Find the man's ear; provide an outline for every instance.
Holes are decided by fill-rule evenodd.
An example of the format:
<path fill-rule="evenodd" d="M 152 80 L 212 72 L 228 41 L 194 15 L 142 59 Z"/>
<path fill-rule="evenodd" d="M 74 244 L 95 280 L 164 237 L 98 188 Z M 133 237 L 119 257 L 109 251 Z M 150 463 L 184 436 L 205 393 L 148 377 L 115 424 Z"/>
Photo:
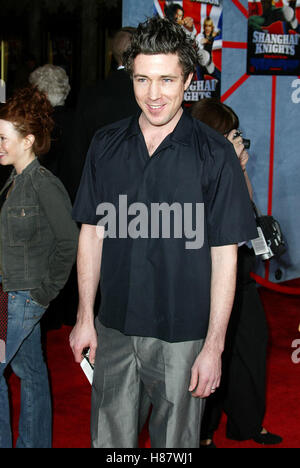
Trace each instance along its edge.
<path fill-rule="evenodd" d="M 26 149 L 31 149 L 35 141 L 35 136 L 31 134 L 27 135 L 24 139 L 25 150 Z"/>
<path fill-rule="evenodd" d="M 186 92 L 189 87 L 191 83 L 192 79 L 194 75 L 194 74 L 192 71 L 188 76 L 184 84 L 184 89 Z"/>

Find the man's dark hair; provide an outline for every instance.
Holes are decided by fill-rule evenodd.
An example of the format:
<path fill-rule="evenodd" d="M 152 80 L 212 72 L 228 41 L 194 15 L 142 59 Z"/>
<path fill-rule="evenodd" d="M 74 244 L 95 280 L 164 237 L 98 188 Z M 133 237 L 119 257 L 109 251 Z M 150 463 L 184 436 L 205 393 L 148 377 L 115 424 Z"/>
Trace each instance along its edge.
<path fill-rule="evenodd" d="M 132 77 L 133 73 L 133 63 L 136 57 L 141 54 L 149 55 L 168 54 L 177 54 L 181 65 L 183 69 L 184 80 L 186 80 L 189 74 L 194 71 L 198 62 L 197 49 L 193 41 L 187 35 L 181 26 L 164 18 L 156 17 L 152 17 L 143 23 L 139 24 L 136 31 L 133 35 L 131 41 L 131 45 L 128 50 L 124 53 L 123 62 L 125 67 Z"/>
<path fill-rule="evenodd" d="M 174 3 L 170 3 L 172 4 L 166 4 L 165 8 L 164 9 L 165 16 L 166 16 L 168 20 L 175 21 L 175 16 L 178 10 L 181 10 L 184 14 L 184 10 L 183 8 L 180 4 Z"/>

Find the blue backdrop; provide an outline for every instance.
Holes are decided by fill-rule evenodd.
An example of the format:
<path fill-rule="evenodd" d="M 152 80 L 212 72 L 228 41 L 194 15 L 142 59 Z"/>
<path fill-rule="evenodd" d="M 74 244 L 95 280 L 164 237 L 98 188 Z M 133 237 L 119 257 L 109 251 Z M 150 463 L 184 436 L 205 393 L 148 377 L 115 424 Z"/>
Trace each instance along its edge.
<path fill-rule="evenodd" d="M 248 9 L 248 0 L 241 0 L 235 3 L 231 0 L 225 0 L 223 16 L 223 38 L 224 44 L 222 56 L 222 100 L 234 109 L 239 116 L 244 136 L 251 139 L 250 159 L 248 165 L 248 171 L 254 190 L 254 200 L 264 214 L 271 213 L 279 222 L 283 231 L 288 250 L 278 261 L 273 259 L 270 262 L 269 280 L 276 283 L 300 277 L 300 240 L 299 177 L 300 173 L 299 136 L 300 114 L 300 81 L 299 77 L 246 76 L 247 64 L 247 51 L 245 46 L 247 41 L 247 18 L 243 11 Z M 153 14 L 153 0 L 123 0 L 123 25 L 135 26 Z M 264 277 L 266 273 L 264 262 L 258 262 L 258 273 Z M 275 273 L 279 268 L 283 274 L 280 280 L 275 278 Z"/>

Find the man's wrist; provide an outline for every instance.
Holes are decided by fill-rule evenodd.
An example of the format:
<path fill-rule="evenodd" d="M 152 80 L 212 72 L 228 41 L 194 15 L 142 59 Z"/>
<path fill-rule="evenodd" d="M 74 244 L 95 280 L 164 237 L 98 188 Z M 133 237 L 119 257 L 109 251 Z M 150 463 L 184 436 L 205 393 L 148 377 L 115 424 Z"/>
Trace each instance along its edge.
<path fill-rule="evenodd" d="M 84 309 L 79 307 L 77 315 L 77 324 L 84 325 L 94 324 L 94 313 L 93 309 Z"/>
<path fill-rule="evenodd" d="M 216 337 L 207 337 L 206 339 L 202 350 L 209 353 L 220 355 L 222 355 L 222 354 L 224 350 L 225 339 L 224 338 Z"/>

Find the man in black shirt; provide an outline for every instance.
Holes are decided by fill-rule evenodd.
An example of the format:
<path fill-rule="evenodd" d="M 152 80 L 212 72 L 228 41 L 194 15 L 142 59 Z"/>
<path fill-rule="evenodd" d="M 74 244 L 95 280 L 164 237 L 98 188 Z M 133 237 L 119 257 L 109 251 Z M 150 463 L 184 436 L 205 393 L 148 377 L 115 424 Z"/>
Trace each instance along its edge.
<path fill-rule="evenodd" d="M 258 236 L 243 175 L 231 144 L 220 135 L 193 118 L 182 109 L 183 96 L 191 81 L 197 61 L 197 54 L 191 41 L 179 26 L 165 19 L 153 18 L 138 27 L 125 58 L 126 67 L 133 77 L 134 92 L 142 114 L 105 127 L 96 134 L 91 145 L 74 209 L 74 219 L 83 224 L 79 241 L 78 268 L 80 300 L 77 323 L 70 336 L 70 343 L 77 362 L 82 360 L 82 349 L 90 347 L 90 360 L 95 363 L 92 400 L 92 442 L 94 447 L 136 447 L 138 443 L 138 429 L 141 423 L 141 400 L 153 404 L 149 427 L 152 448 L 197 447 L 203 400 L 219 387 L 221 375 L 221 357 L 235 290 L 237 243 Z M 97 322 L 98 338 L 94 325 L 93 306 L 101 269 L 101 305 Z"/>

